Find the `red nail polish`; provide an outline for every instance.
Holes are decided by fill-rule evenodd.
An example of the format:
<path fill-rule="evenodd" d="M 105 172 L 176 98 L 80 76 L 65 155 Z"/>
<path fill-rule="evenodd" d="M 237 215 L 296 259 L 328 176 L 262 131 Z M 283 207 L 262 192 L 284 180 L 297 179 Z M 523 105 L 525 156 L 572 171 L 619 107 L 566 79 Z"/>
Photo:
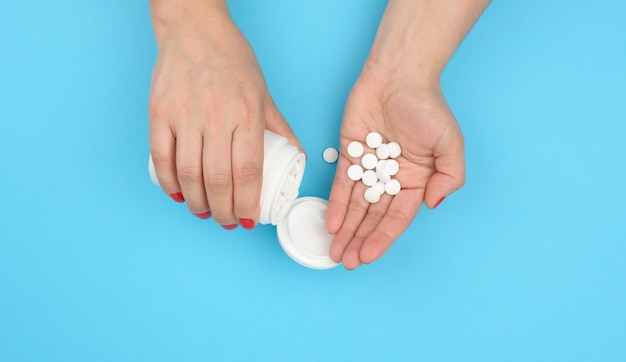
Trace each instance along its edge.
<path fill-rule="evenodd" d="M 183 203 L 185 200 L 181 192 L 177 192 L 170 195 L 171 198 L 175 201 L 179 203 Z"/>
<path fill-rule="evenodd" d="M 433 207 L 434 210 L 440 203 L 441 204 L 446 197 L 445 196 L 441 198 Z"/>
<path fill-rule="evenodd" d="M 231 225 L 222 225 L 222 229 L 223 228 L 226 230 L 233 230 L 239 226 L 237 224 L 233 224 Z"/>
<path fill-rule="evenodd" d="M 242 218 L 243 219 L 239 219 L 239 221 L 243 228 L 249 230 L 254 228 L 256 224 L 255 224 L 254 220 L 250 219 L 246 219 Z"/>
<path fill-rule="evenodd" d="M 210 218 L 212 214 L 210 210 L 208 211 L 203 213 L 195 214 L 198 218 L 205 220 Z"/>

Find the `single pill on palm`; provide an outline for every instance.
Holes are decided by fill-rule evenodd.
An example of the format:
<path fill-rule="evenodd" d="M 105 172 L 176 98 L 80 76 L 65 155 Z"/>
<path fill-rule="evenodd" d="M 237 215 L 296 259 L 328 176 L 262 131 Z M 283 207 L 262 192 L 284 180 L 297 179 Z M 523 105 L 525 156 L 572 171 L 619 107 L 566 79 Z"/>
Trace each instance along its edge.
<path fill-rule="evenodd" d="M 384 160 L 390 157 L 390 152 L 388 144 L 383 143 L 377 148 L 376 149 L 376 154 L 379 159 Z"/>
<path fill-rule="evenodd" d="M 386 172 L 382 170 L 378 171 L 377 170 L 376 175 L 377 177 L 380 182 L 385 183 L 389 182 L 391 180 L 391 176 Z"/>
<path fill-rule="evenodd" d="M 363 167 L 362 167 L 358 165 L 353 165 L 349 167 L 348 168 L 348 178 L 353 181 L 359 181 L 363 175 Z"/>
<path fill-rule="evenodd" d="M 390 159 L 389 161 L 388 159 L 384 166 L 384 171 L 391 176 L 393 176 L 397 174 L 399 170 L 399 162 L 394 159 Z"/>
<path fill-rule="evenodd" d="M 400 156 L 401 154 L 401 149 L 400 145 L 396 142 L 391 142 L 388 144 L 389 152 L 389 157 L 392 158 L 396 158 Z"/>
<path fill-rule="evenodd" d="M 362 156 L 364 151 L 364 147 L 363 144 L 357 141 L 353 141 L 348 145 L 347 149 L 348 155 L 352 157 L 357 158 Z"/>
<path fill-rule="evenodd" d="M 364 196 L 365 200 L 369 202 L 370 203 L 377 203 L 380 199 L 381 195 L 377 190 L 375 187 L 370 187 L 365 191 Z"/>
<path fill-rule="evenodd" d="M 373 170 L 368 170 L 363 173 L 361 180 L 367 186 L 372 186 L 378 182 L 378 178 L 376 174 Z"/>
<path fill-rule="evenodd" d="M 359 165 L 352 165 L 348 168 L 347 173 L 349 178 L 353 181 L 357 181 L 361 180 L 363 173 L 363 168 Z"/>
<path fill-rule="evenodd" d="M 378 162 L 378 161 L 377 157 L 373 154 L 372 153 L 368 153 L 364 155 L 363 156 L 361 160 L 362 166 L 366 169 L 370 170 L 375 168 Z"/>
<path fill-rule="evenodd" d="M 378 192 L 378 193 L 382 195 L 384 192 L 385 194 L 385 185 L 383 182 L 379 181 L 377 183 L 372 186 L 372 188 L 376 189 Z"/>
<path fill-rule="evenodd" d="M 381 135 L 377 132 L 370 132 L 366 137 L 366 143 L 370 148 L 374 148 L 374 149 L 380 146 L 381 145 L 383 140 Z"/>
<path fill-rule="evenodd" d="M 335 148 L 329 147 L 330 148 L 326 148 L 323 152 L 323 156 L 324 160 L 328 163 L 333 163 L 337 161 L 338 157 L 338 152 Z"/>
<path fill-rule="evenodd" d="M 391 179 L 390 181 L 385 184 L 385 189 L 386 193 L 393 196 L 393 195 L 397 195 L 400 191 L 401 190 L 401 186 L 400 182 L 396 179 Z"/>

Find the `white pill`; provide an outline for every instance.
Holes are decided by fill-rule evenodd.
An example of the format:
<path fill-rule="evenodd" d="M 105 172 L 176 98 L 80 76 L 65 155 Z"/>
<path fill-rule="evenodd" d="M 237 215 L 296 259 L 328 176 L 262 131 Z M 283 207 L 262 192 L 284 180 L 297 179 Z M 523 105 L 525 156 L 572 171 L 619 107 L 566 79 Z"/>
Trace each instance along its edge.
<path fill-rule="evenodd" d="M 401 188 L 400 182 L 396 179 L 391 179 L 390 181 L 385 184 L 385 190 L 387 194 L 392 195 L 392 196 L 397 194 L 400 192 Z"/>
<path fill-rule="evenodd" d="M 361 180 L 367 186 L 372 186 L 378 182 L 378 179 L 375 172 L 372 170 L 368 170 L 363 173 Z"/>
<path fill-rule="evenodd" d="M 368 153 L 362 156 L 361 162 L 362 166 L 366 169 L 373 169 L 377 166 L 378 161 L 377 157 L 373 154 L 372 153 Z"/>
<path fill-rule="evenodd" d="M 364 196 L 365 200 L 369 202 L 370 203 L 377 203 L 380 199 L 381 195 L 374 187 L 370 187 L 365 191 Z"/>
<path fill-rule="evenodd" d="M 324 160 L 328 163 L 333 163 L 337 161 L 338 157 L 338 152 L 335 148 L 329 147 L 330 148 L 326 148 L 323 152 L 323 156 Z"/>
<path fill-rule="evenodd" d="M 384 192 L 385 194 L 385 184 L 379 181 L 377 183 L 372 186 L 372 188 L 375 188 L 378 192 L 378 193 L 382 195 Z"/>
<path fill-rule="evenodd" d="M 366 137 L 366 143 L 370 148 L 374 148 L 374 149 L 380 146 L 381 145 L 383 140 L 381 135 L 377 132 L 370 132 Z"/>
<path fill-rule="evenodd" d="M 347 150 L 348 154 L 352 157 L 357 158 L 362 156 L 364 151 L 364 147 L 363 144 L 357 141 L 353 141 L 348 145 Z"/>
<path fill-rule="evenodd" d="M 387 160 L 379 160 L 376 166 L 376 171 L 385 170 L 385 168 Z"/>
<path fill-rule="evenodd" d="M 383 143 L 377 148 L 376 149 L 376 154 L 379 159 L 384 160 L 390 157 L 390 152 L 388 144 Z"/>
<path fill-rule="evenodd" d="M 361 179 L 363 174 L 363 168 L 359 165 L 352 165 L 348 168 L 347 173 L 349 178 L 354 181 L 357 181 Z"/>
<path fill-rule="evenodd" d="M 396 158 L 400 156 L 401 154 L 401 149 L 400 145 L 396 142 L 392 142 L 388 144 L 389 150 L 389 157 L 394 158 Z"/>
<path fill-rule="evenodd" d="M 384 166 L 384 171 L 391 176 L 393 176 L 397 174 L 399 170 L 399 162 L 393 159 L 389 160 L 388 159 Z"/>
<path fill-rule="evenodd" d="M 389 182 L 391 180 L 391 176 L 385 171 L 381 170 L 376 172 L 377 177 L 380 182 L 385 183 Z"/>

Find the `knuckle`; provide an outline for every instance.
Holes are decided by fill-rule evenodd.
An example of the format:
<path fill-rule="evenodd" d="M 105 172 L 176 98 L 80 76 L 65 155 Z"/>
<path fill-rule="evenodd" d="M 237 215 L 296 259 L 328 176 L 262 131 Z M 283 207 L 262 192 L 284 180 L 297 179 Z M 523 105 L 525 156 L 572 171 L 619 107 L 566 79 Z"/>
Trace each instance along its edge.
<path fill-rule="evenodd" d="M 200 167 L 191 165 L 182 165 L 177 169 L 179 179 L 184 182 L 190 183 L 194 183 L 202 180 L 202 171 Z"/>
<path fill-rule="evenodd" d="M 377 223 L 387 214 L 387 210 L 379 208 L 370 208 L 368 211 L 367 216 L 366 218 L 373 223 Z"/>
<path fill-rule="evenodd" d="M 207 176 L 205 181 L 208 188 L 215 192 L 223 192 L 228 190 L 231 186 L 231 182 L 232 182 L 230 174 L 224 170 L 214 170 L 209 172 Z"/>
<path fill-rule="evenodd" d="M 399 225 L 401 225 L 405 228 L 412 222 L 412 218 L 409 217 L 406 213 L 399 210 L 390 210 L 387 212 L 387 216 L 391 219 L 396 221 Z M 385 229 L 380 232 L 386 233 Z"/>
<path fill-rule="evenodd" d="M 173 156 L 166 152 L 161 151 L 159 150 L 153 149 L 151 152 L 152 159 L 155 166 L 163 166 L 171 164 L 174 161 Z"/>
<path fill-rule="evenodd" d="M 248 184 L 256 182 L 260 180 L 262 172 L 260 166 L 253 162 L 246 162 L 236 166 L 233 170 L 234 177 L 237 182 Z"/>

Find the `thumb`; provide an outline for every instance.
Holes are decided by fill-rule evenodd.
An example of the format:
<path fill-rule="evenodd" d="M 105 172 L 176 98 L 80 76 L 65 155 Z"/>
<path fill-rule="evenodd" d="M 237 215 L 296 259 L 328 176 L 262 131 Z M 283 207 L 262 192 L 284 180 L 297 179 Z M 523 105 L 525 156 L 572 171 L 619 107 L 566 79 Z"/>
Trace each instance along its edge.
<path fill-rule="evenodd" d="M 459 139 L 452 143 L 452 146 L 435 158 L 435 167 L 436 171 L 431 177 L 426 186 L 425 197 L 424 199 L 427 206 L 432 209 L 439 205 L 444 198 L 462 187 L 465 182 L 466 172 L 464 152 L 464 144 L 462 135 L 459 134 Z"/>

